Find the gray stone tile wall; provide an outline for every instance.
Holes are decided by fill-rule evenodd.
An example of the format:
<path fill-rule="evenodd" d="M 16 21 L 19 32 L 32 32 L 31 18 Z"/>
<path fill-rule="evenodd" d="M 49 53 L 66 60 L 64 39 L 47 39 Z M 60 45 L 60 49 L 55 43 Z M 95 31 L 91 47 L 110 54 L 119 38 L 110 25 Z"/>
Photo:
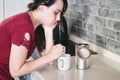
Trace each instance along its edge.
<path fill-rule="evenodd" d="M 67 22 L 69 30 L 69 34 L 73 34 L 81 38 L 93 43 L 102 47 L 120 56 L 120 0 L 68 0 L 68 9 L 65 15 Z"/>

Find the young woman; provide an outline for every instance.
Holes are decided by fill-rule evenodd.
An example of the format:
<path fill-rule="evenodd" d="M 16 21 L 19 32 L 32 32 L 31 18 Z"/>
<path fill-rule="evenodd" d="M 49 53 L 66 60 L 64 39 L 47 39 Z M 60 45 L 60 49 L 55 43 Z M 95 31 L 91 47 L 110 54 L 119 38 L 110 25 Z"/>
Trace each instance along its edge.
<path fill-rule="evenodd" d="M 37 69 L 42 67 L 47 64 L 56 59 L 64 52 L 64 46 L 60 44 L 58 44 L 54 45 L 53 32 L 53 30 L 66 10 L 67 6 L 67 1 L 65 0 L 34 0 L 34 2 L 33 3 L 29 5 L 29 10 L 26 12 L 21 13 L 11 17 L 5 20 L 1 23 L 0 24 L 0 38 L 1 36 L 0 45 L 0 80 L 9 80 L 15 77 L 18 77 L 22 75 L 27 74 Z M 36 45 L 35 44 L 39 41 L 40 41 L 40 45 L 38 46 L 37 44 L 38 49 L 42 56 L 40 58 L 30 61 L 26 61 L 26 59 L 30 57 L 34 50 Z M 38 38 L 34 36 L 38 34 L 34 33 L 38 26 L 43 28 L 44 32 L 43 32 L 45 36 L 41 36 L 41 39 L 38 39 Z"/>

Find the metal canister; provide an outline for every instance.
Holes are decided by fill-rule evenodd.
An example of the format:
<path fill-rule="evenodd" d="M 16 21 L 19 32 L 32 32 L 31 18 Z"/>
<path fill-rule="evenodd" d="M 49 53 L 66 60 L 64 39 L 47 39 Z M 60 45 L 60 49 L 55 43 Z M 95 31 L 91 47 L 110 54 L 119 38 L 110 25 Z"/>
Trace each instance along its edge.
<path fill-rule="evenodd" d="M 75 65 L 77 69 L 85 69 L 89 68 L 89 58 L 91 55 L 89 48 L 89 44 L 85 43 L 78 43 L 80 44 L 75 44 Z"/>

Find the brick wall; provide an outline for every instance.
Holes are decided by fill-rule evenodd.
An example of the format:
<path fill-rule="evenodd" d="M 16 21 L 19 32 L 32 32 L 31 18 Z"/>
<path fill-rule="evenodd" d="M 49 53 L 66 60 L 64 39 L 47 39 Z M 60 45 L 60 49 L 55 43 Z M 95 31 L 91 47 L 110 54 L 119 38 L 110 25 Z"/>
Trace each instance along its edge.
<path fill-rule="evenodd" d="M 81 38 L 93 43 L 102 47 L 118 55 L 120 55 L 120 0 L 68 0 L 68 9 L 65 15 L 67 22 L 69 30 L 69 34 L 73 34 Z"/>

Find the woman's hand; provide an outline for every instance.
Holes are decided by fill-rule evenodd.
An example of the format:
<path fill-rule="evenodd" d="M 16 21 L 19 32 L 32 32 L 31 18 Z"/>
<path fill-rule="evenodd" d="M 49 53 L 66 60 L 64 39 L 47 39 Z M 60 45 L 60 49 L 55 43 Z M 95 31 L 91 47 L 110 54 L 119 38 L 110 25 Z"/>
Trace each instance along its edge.
<path fill-rule="evenodd" d="M 47 55 L 51 62 L 52 61 L 56 59 L 65 52 L 65 47 L 63 45 L 59 44 L 58 44 L 54 46 L 50 49 L 50 50 L 46 55 L 46 57 Z"/>

